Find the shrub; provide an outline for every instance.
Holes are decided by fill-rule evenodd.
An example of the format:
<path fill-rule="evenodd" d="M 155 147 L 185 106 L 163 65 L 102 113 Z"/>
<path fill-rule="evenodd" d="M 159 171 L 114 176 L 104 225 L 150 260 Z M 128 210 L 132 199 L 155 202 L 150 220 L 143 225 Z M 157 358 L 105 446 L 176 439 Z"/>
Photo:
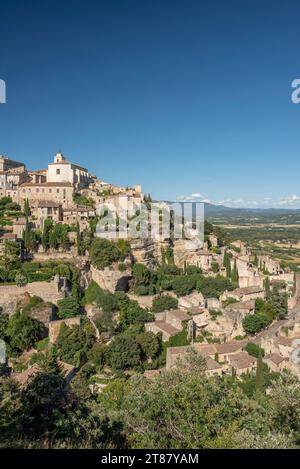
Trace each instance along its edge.
<path fill-rule="evenodd" d="M 68 297 L 58 301 L 58 316 L 60 319 L 64 319 L 76 316 L 80 313 L 80 305 L 76 297 L 71 296 L 69 297 Z"/>
<path fill-rule="evenodd" d="M 175 298 L 169 295 L 161 295 L 154 299 L 152 303 L 152 311 L 155 313 L 161 312 L 166 310 L 175 309 L 178 307 L 178 300 Z"/>
<path fill-rule="evenodd" d="M 20 272 L 18 272 L 15 277 L 15 281 L 17 286 L 21 287 L 26 285 L 28 280 L 27 281 L 27 276 L 25 275 Z"/>
<path fill-rule="evenodd" d="M 101 270 L 115 262 L 123 262 L 129 251 L 125 248 L 129 245 L 128 244 L 120 243 L 115 243 L 106 239 L 96 238 L 92 243 L 89 253 L 92 264 L 97 268 Z"/>
<path fill-rule="evenodd" d="M 184 296 L 189 294 L 195 289 L 196 285 L 196 278 L 191 276 L 179 276 L 172 281 L 172 287 L 177 296 Z"/>
<path fill-rule="evenodd" d="M 248 314 L 244 319 L 242 324 L 245 331 L 247 333 L 252 335 L 257 333 L 266 327 L 271 321 L 263 314 L 258 313 L 260 314 Z"/>
<path fill-rule="evenodd" d="M 259 346 L 254 343 L 250 342 L 243 348 L 248 352 L 249 356 L 250 355 L 257 358 L 260 356 L 262 356 L 263 357 L 265 353 L 263 349 Z"/>
<path fill-rule="evenodd" d="M 130 336 L 124 335 L 116 336 L 110 345 L 108 350 L 107 357 L 108 361 L 113 369 L 122 370 L 136 366 L 140 363 L 141 355 L 140 348 L 137 342 Z"/>

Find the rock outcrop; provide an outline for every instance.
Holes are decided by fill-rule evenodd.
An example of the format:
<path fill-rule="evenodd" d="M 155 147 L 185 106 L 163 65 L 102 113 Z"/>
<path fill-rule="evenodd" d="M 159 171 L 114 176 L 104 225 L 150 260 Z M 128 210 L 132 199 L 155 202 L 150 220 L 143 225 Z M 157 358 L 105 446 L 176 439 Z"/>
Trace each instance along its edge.
<path fill-rule="evenodd" d="M 102 270 L 99 270 L 92 266 L 91 267 L 91 276 L 92 280 L 96 282 L 102 289 L 107 290 L 111 292 L 120 291 L 126 291 L 128 288 L 128 283 L 131 276 L 131 270 L 127 269 L 128 270 L 122 271 L 118 270 L 118 266 L 114 265 L 113 266 L 107 267 Z"/>

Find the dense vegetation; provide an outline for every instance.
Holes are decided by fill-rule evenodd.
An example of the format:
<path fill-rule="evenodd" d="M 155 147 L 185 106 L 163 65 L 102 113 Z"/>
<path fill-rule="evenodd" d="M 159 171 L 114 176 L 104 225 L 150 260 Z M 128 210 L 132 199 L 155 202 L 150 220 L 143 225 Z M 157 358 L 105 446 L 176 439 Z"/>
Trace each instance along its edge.
<path fill-rule="evenodd" d="M 10 379 L 6 379 L 0 390 L 0 423 L 2 447 L 85 448 L 182 448 L 292 448 L 300 446 L 300 416 L 298 403 L 300 398 L 300 383 L 287 373 L 275 376 L 263 369 L 263 381 L 249 375 L 238 381 L 233 377 L 208 377 L 204 374 L 205 366 L 202 358 L 193 354 L 175 370 L 164 372 L 158 377 L 150 381 L 140 375 L 128 380 L 121 378 L 112 381 L 97 398 L 82 392 L 90 371 L 86 367 L 70 389 L 55 367 L 51 373 L 42 372 L 33 379 L 27 389 L 21 389 Z M 137 361 L 137 350 L 134 345 L 129 360 Z"/>

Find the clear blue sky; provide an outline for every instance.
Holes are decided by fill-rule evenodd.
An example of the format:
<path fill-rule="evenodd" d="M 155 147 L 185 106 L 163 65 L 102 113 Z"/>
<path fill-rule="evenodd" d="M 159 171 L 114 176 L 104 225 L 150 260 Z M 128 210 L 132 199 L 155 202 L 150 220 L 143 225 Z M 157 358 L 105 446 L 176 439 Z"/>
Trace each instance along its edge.
<path fill-rule="evenodd" d="M 253 206 L 300 206 L 300 106 L 291 102 L 291 81 L 300 77 L 300 5 L 297 1 L 104 0 L 66 1 L 1 0 L 0 5 L 0 77 L 7 83 L 7 103 L 0 106 L 0 153 L 25 162 L 29 168 L 43 168 L 59 148 L 69 159 L 81 163 L 105 180 L 125 185 L 141 183 L 144 191 L 156 198 L 167 199 L 198 194 L 215 202 L 226 201 L 226 205 Z"/>

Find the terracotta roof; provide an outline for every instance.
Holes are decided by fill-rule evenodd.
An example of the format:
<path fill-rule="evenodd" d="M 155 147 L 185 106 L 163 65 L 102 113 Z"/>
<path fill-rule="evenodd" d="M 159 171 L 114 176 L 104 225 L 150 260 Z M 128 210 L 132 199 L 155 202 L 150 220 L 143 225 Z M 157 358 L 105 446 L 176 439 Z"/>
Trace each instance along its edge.
<path fill-rule="evenodd" d="M 185 311 L 178 309 L 171 310 L 173 309 L 167 311 L 168 316 L 169 315 L 171 315 L 178 319 L 180 319 L 182 321 L 190 320 L 191 318 L 190 314 L 189 316 Z"/>
<path fill-rule="evenodd" d="M 232 353 L 242 349 L 243 345 L 247 342 L 245 341 L 238 341 L 236 342 L 231 342 L 220 344 L 215 344 L 217 351 L 217 352 L 222 354 L 227 353 Z"/>
<path fill-rule="evenodd" d="M 38 208 L 57 208 L 61 206 L 62 205 L 58 203 L 53 201 L 47 200 L 40 200 L 38 204 Z"/>
<path fill-rule="evenodd" d="M 2 239 L 7 240 L 5 239 L 9 240 L 11 239 L 15 240 L 17 239 L 17 235 L 13 233 L 6 233 L 2 235 L 1 238 Z"/>
<path fill-rule="evenodd" d="M 22 225 L 26 224 L 26 219 L 24 218 L 19 218 L 21 219 L 16 219 L 13 221 L 13 225 Z"/>
<path fill-rule="evenodd" d="M 276 342 L 281 345 L 292 346 L 294 340 L 299 340 L 300 338 L 300 336 L 288 337 L 283 336 L 279 335 L 277 335 L 276 338 Z"/>
<path fill-rule="evenodd" d="M 189 344 L 188 346 L 184 346 L 168 347 L 167 349 L 168 353 L 173 354 L 171 355 L 181 354 L 185 352 L 186 351 L 192 347 Z"/>
<path fill-rule="evenodd" d="M 227 293 L 232 294 L 239 294 L 239 295 L 255 293 L 264 292 L 264 290 L 262 287 L 256 286 L 248 286 L 250 287 L 238 288 L 236 289 Z"/>
<path fill-rule="evenodd" d="M 39 365 L 35 364 L 33 366 L 22 372 L 18 373 L 15 372 L 11 375 L 13 379 L 17 381 L 22 387 L 26 387 L 26 386 L 29 382 L 29 380 L 39 373 L 41 371 Z"/>
<path fill-rule="evenodd" d="M 95 211 L 95 209 L 93 207 L 89 206 L 73 206 L 75 207 L 71 207 L 64 209 L 64 213 L 67 212 L 82 212 L 91 211 Z"/>
<path fill-rule="evenodd" d="M 205 356 L 214 355 L 218 352 L 217 351 L 216 344 L 205 344 L 197 343 L 193 345 L 196 351 Z"/>
<path fill-rule="evenodd" d="M 232 355 L 228 358 L 229 361 L 232 366 L 238 369 L 243 369 L 248 368 L 254 365 L 257 361 L 256 357 L 251 356 L 246 352 L 243 351 L 239 353 Z"/>
<path fill-rule="evenodd" d="M 292 342 L 293 339 L 286 337 L 281 336 L 277 336 L 276 341 L 277 344 L 287 346 L 291 346 Z"/>
<path fill-rule="evenodd" d="M 251 310 L 255 308 L 255 304 L 254 300 L 252 301 L 244 302 L 240 302 L 234 303 L 227 305 L 225 309 L 244 309 Z"/>
<path fill-rule="evenodd" d="M 206 361 L 207 369 L 210 370 L 220 369 L 223 367 L 219 363 L 210 357 L 206 357 Z"/>
<path fill-rule="evenodd" d="M 156 321 L 155 323 L 156 327 L 157 327 L 163 331 L 171 335 L 174 335 L 181 331 L 178 330 L 178 329 L 164 321 Z"/>
<path fill-rule="evenodd" d="M 285 361 L 285 358 L 278 354 L 274 353 L 273 353 L 264 357 L 264 359 L 272 361 L 273 363 L 277 365 L 281 363 L 283 361 Z"/>

